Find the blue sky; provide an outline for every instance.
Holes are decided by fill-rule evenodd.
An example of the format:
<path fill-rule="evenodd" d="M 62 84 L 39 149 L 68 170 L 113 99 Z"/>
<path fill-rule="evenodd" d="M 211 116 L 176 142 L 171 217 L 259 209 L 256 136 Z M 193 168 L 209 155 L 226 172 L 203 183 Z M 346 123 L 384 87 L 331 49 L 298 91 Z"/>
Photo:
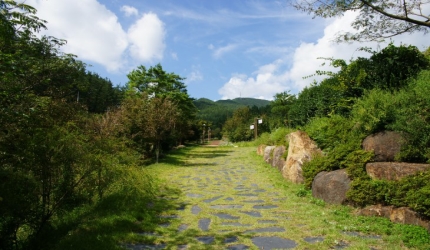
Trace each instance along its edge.
<path fill-rule="evenodd" d="M 386 44 L 367 43 L 363 44 L 336 44 L 331 41 L 339 31 L 351 31 L 350 24 L 356 13 L 347 13 L 342 17 L 330 19 L 315 19 L 288 6 L 288 0 L 273 1 L 263 0 L 218 0 L 214 1 L 196 0 L 27 0 L 26 3 L 35 7 L 40 18 L 48 21 L 46 34 L 65 39 L 69 42 L 63 49 L 66 53 L 72 53 L 89 65 L 88 69 L 110 79 L 116 85 L 124 85 L 127 81 L 126 74 L 140 65 L 149 67 L 160 63 L 165 71 L 172 72 L 186 78 L 185 82 L 190 96 L 196 98 L 204 97 L 214 100 L 247 97 L 270 99 L 277 93 L 290 90 L 293 94 L 299 93 L 304 87 L 321 78 L 302 78 L 313 74 L 316 70 L 329 69 L 327 65 L 321 66 L 324 61 L 317 58 L 322 57 L 341 58 L 347 60 L 361 56 L 369 56 L 356 50 L 363 45 L 376 49 L 385 48 Z M 423 50 L 430 46 L 430 35 L 410 34 L 394 38 L 393 43 L 412 44 Z"/>

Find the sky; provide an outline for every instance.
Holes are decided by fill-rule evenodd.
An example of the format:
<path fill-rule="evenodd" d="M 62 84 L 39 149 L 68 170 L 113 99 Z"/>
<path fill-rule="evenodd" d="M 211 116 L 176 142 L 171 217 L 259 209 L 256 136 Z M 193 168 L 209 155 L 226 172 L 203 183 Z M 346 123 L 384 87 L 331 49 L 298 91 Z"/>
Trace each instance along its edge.
<path fill-rule="evenodd" d="M 141 65 L 148 68 L 159 63 L 167 73 L 174 73 L 183 77 L 189 94 L 193 98 L 206 98 L 214 100 L 248 97 L 272 100 L 275 94 L 286 91 L 296 94 L 314 81 L 320 81 L 322 76 L 310 77 L 317 70 L 332 70 L 323 58 L 331 58 L 349 60 L 359 57 L 369 57 L 369 54 L 356 50 L 361 47 L 370 47 L 376 50 L 384 48 L 390 41 L 381 44 L 371 43 L 336 44 L 332 41 L 339 32 L 352 31 L 350 24 L 357 13 L 349 12 L 341 17 L 329 19 L 316 18 L 296 10 L 288 4 L 288 0 L 135 0 L 27 0 L 24 2 L 36 8 L 38 17 L 47 21 L 47 30 L 41 33 L 67 40 L 67 44 L 61 49 L 65 52 L 74 54 L 88 65 L 87 69 L 111 80 L 113 84 L 123 86 L 128 82 L 127 74 Z M 391 41 L 397 45 L 403 44 L 416 46 L 422 51 L 430 46 L 430 35 L 417 33 L 398 36 Z"/>

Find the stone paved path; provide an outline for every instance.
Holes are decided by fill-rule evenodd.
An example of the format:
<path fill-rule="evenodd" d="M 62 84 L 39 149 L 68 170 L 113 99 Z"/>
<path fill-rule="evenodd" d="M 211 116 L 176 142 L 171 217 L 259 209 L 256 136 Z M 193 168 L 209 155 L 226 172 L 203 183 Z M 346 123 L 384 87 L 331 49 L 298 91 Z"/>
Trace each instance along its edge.
<path fill-rule="evenodd" d="M 275 186 L 263 171 L 273 170 L 261 163 L 256 164 L 256 158 L 252 156 L 254 148 L 202 147 L 191 150 L 177 166 L 163 171 L 164 177 L 171 187 L 180 189 L 182 193 L 177 200 L 179 205 L 176 211 L 166 211 L 165 218 L 170 218 L 169 222 L 160 225 L 160 229 L 156 232 L 141 232 L 156 239 L 154 244 L 129 244 L 125 246 L 129 249 L 259 249 L 340 249 L 354 246 L 354 238 L 364 241 L 360 234 L 353 235 L 344 233 L 330 221 L 326 221 L 327 228 L 319 226 L 325 212 L 314 209 L 316 205 L 312 204 L 294 195 L 288 196 L 281 187 Z M 367 242 L 358 244 L 356 249 L 384 249 L 376 247 L 382 242 L 379 236 L 365 238 Z M 339 236 L 333 239 L 333 230 Z M 169 199 L 174 197 L 165 197 Z"/>

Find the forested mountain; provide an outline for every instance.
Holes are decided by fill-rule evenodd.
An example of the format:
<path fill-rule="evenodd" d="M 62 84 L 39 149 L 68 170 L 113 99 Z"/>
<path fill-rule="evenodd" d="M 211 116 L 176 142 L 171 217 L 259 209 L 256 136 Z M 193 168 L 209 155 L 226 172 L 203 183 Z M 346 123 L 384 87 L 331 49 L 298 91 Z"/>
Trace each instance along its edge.
<path fill-rule="evenodd" d="M 213 101 L 205 98 L 201 98 L 194 101 L 194 105 L 198 108 L 198 119 L 208 123 L 212 128 L 212 136 L 219 136 L 222 129 L 222 127 L 228 118 L 232 117 L 234 111 L 240 108 L 248 107 L 252 109 L 256 114 L 258 113 L 270 104 L 270 101 L 266 100 L 251 98 L 236 98 L 232 100 L 223 100 Z"/>
<path fill-rule="evenodd" d="M 195 106 L 200 110 L 203 110 L 209 107 L 217 106 L 223 106 L 232 107 L 236 109 L 240 107 L 248 106 L 252 107 L 253 106 L 262 107 L 266 106 L 270 104 L 270 101 L 261 99 L 249 98 L 237 98 L 230 100 L 231 99 L 214 101 L 205 98 L 201 98 L 199 99 L 194 101 Z"/>

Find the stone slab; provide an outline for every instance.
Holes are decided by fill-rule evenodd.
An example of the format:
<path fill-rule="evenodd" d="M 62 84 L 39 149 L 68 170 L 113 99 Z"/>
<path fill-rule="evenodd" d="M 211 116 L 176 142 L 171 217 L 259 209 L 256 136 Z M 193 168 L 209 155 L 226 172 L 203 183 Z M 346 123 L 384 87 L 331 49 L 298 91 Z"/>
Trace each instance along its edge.
<path fill-rule="evenodd" d="M 256 237 L 252 238 L 252 240 L 253 244 L 257 246 L 260 249 L 289 249 L 294 248 L 298 245 L 295 241 L 288 239 L 272 236 L 274 237 Z"/>

